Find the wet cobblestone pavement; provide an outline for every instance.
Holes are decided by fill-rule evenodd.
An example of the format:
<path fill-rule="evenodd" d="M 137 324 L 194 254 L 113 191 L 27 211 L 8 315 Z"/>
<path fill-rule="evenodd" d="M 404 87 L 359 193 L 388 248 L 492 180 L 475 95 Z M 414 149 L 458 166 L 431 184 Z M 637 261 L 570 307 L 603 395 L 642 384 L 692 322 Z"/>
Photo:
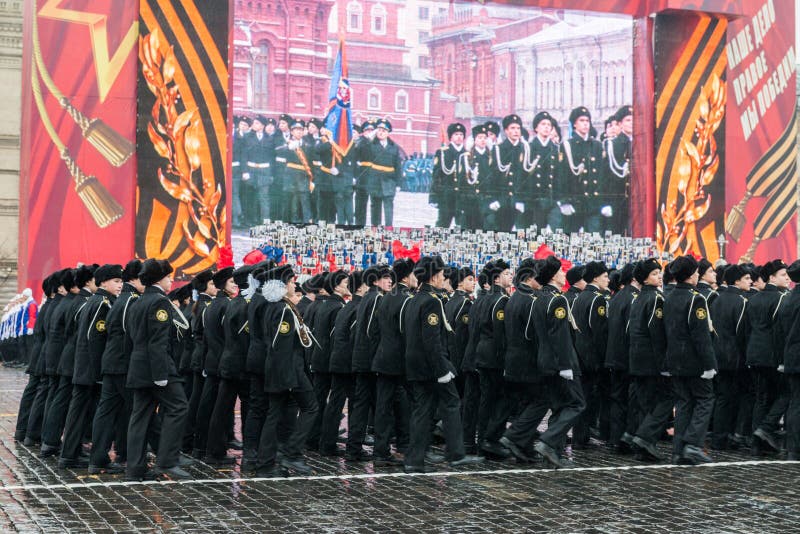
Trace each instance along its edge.
<path fill-rule="evenodd" d="M 406 476 L 399 467 L 373 470 L 371 463 L 354 464 L 309 455 L 315 476 L 286 479 L 258 479 L 242 477 L 237 468 L 219 471 L 200 463 L 190 468 L 195 480 L 130 483 L 115 475 L 88 476 L 85 470 L 59 470 L 54 459 L 42 460 L 35 453 L 12 439 L 18 402 L 27 378 L 20 371 L 0 368 L 0 532 L 156 532 L 170 530 L 185 532 L 582 532 L 788 532 L 796 530 L 800 507 L 800 462 L 754 461 L 746 454 L 712 454 L 717 463 L 696 467 L 646 464 L 611 454 L 601 448 L 573 453 L 577 469 L 555 471 L 540 465 L 490 462 L 477 468 Z"/>

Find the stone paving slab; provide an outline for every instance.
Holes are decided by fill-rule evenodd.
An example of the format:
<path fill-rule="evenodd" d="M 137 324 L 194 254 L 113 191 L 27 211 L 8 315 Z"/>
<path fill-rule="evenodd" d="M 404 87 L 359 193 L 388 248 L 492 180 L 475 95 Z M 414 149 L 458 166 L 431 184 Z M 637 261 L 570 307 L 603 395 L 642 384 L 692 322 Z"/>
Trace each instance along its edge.
<path fill-rule="evenodd" d="M 219 471 L 201 463 L 190 468 L 195 480 L 131 483 L 118 476 L 89 477 L 84 470 L 58 470 L 55 459 L 44 460 L 12 439 L 17 405 L 27 377 L 17 370 L 0 368 L 0 531 L 41 532 L 349 532 L 585 532 L 589 533 L 644 532 L 789 532 L 795 530 L 800 512 L 800 462 L 785 462 L 769 459 L 756 461 L 744 454 L 711 452 L 717 463 L 696 467 L 641 463 L 630 457 L 615 456 L 602 447 L 572 453 L 577 469 L 553 471 L 540 464 L 520 464 L 510 461 L 416 475 L 407 475 L 397 468 L 374 469 L 370 463 L 355 464 L 309 455 L 315 476 L 280 479 L 243 478 L 237 467 Z M 660 444 L 666 454 L 668 444 Z"/>

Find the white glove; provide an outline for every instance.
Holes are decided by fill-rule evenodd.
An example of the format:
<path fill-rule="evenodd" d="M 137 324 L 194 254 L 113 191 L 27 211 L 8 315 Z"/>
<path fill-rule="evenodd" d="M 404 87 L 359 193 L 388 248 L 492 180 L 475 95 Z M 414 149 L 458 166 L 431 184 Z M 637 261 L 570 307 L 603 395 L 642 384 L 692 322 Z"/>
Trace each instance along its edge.
<path fill-rule="evenodd" d="M 671 377 L 671 373 L 668 371 L 663 371 L 659 374 L 662 376 L 667 377 Z"/>
<path fill-rule="evenodd" d="M 565 369 L 567 370 L 563 370 L 559 371 L 559 376 L 567 380 L 573 380 L 574 378 L 573 371 L 570 369 Z"/>
<path fill-rule="evenodd" d="M 396 193 L 399 193 L 401 189 L 401 187 L 397 186 L 396 189 Z"/>
<path fill-rule="evenodd" d="M 561 213 L 566 216 L 570 216 L 576 213 L 574 206 L 570 204 L 563 204 L 559 206 L 559 208 Z"/>
<path fill-rule="evenodd" d="M 334 167 L 330 169 L 332 175 L 337 176 L 339 175 L 339 171 L 338 168 Z"/>
<path fill-rule="evenodd" d="M 202 375 L 204 378 L 208 376 L 206 370 L 202 370 Z"/>
<path fill-rule="evenodd" d="M 168 384 L 168 380 L 164 379 L 166 380 L 162 380 L 154 381 L 154 384 L 159 387 L 164 387 Z"/>
<path fill-rule="evenodd" d="M 785 368 L 784 364 L 782 364 L 777 367 L 778 372 L 783 373 L 785 372 Z"/>
<path fill-rule="evenodd" d="M 518 203 L 515 203 L 515 209 L 521 213 L 524 213 L 525 211 L 525 207 L 524 203 L 520 202 L 516 202 Z"/>
<path fill-rule="evenodd" d="M 245 181 L 246 181 L 250 179 L 250 173 L 243 173 L 242 176 L 242 180 Z"/>
<path fill-rule="evenodd" d="M 494 201 L 489 205 L 489 209 L 493 211 L 498 211 L 500 207 L 500 203 L 498 201 Z"/>
<path fill-rule="evenodd" d="M 288 147 L 290 150 L 294 150 L 298 149 L 301 145 L 301 141 L 293 140 L 288 142 Z"/>
<path fill-rule="evenodd" d="M 33 330 L 32 328 L 28 328 L 27 331 L 27 335 L 31 335 L 33 334 Z"/>
<path fill-rule="evenodd" d="M 452 372 L 448 371 L 449 372 L 445 375 L 437 379 L 437 382 L 443 384 L 449 383 L 455 376 Z"/>
<path fill-rule="evenodd" d="M 708 380 L 713 379 L 716 374 L 716 370 L 712 369 L 710 370 L 705 370 L 701 376 L 702 379 L 706 379 Z"/>
<path fill-rule="evenodd" d="M 353 186 L 356 186 L 357 181 L 356 178 L 353 178 L 352 183 Z"/>
<path fill-rule="evenodd" d="M 612 217 L 613 215 L 613 210 L 611 206 L 610 205 L 606 205 L 601 208 L 601 214 L 605 217 Z"/>

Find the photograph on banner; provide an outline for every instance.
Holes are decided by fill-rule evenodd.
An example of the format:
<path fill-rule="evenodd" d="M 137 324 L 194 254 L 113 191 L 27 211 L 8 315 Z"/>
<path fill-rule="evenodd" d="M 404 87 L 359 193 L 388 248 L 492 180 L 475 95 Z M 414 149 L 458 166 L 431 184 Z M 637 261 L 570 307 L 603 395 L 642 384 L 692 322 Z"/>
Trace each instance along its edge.
<path fill-rule="evenodd" d="M 234 7 L 232 85 L 232 222 L 234 235 L 269 220 L 300 224 L 325 222 L 344 226 L 451 227 L 509 232 L 532 228 L 630 235 L 629 220 L 632 140 L 633 22 L 630 16 L 470 2 L 335 0 L 316 4 L 236 2 Z"/>

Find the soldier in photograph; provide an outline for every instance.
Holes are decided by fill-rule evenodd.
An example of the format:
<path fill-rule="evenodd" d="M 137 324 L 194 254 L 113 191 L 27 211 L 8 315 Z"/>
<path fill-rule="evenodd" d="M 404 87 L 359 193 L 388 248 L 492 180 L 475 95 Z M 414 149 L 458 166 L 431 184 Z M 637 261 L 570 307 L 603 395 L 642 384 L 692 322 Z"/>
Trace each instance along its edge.
<path fill-rule="evenodd" d="M 586 232 L 598 232 L 608 227 L 602 221 L 613 216 L 613 208 L 605 203 L 603 180 L 603 151 L 601 143 L 590 136 L 591 122 L 591 115 L 587 107 L 579 106 L 571 111 L 569 121 L 573 128 L 572 138 L 562 140 L 560 156 L 559 188 L 562 192 L 558 205 L 562 216 L 563 230 L 568 233 L 576 231 L 582 227 Z"/>
<path fill-rule="evenodd" d="M 531 164 L 533 168 L 528 179 L 523 186 L 523 197 L 526 203 L 528 217 L 525 218 L 525 227 L 535 224 L 540 230 L 549 227 L 555 229 L 560 227 L 561 216 L 556 202 L 559 198 L 557 174 L 558 166 L 558 147 L 551 141 L 550 136 L 555 121 L 547 111 L 541 111 L 535 116 L 532 124 L 534 136 L 529 140 Z"/>
<path fill-rule="evenodd" d="M 492 195 L 487 191 L 492 183 L 492 173 L 494 169 L 493 152 L 488 146 L 488 128 L 484 125 L 479 125 L 472 128 L 473 147 L 468 151 L 463 152 L 460 156 L 458 167 L 458 192 L 456 196 L 456 210 L 457 214 L 456 223 L 464 229 L 483 229 L 485 217 L 489 211 L 487 199 Z"/>
<path fill-rule="evenodd" d="M 458 167 L 460 158 L 465 152 L 464 144 L 466 132 L 465 127 L 460 123 L 453 123 L 447 126 L 447 133 L 449 144 L 439 149 L 434 159 L 434 165 L 431 185 L 430 202 L 438 207 L 437 227 L 448 228 L 457 217 L 457 202 L 460 192 Z"/>

